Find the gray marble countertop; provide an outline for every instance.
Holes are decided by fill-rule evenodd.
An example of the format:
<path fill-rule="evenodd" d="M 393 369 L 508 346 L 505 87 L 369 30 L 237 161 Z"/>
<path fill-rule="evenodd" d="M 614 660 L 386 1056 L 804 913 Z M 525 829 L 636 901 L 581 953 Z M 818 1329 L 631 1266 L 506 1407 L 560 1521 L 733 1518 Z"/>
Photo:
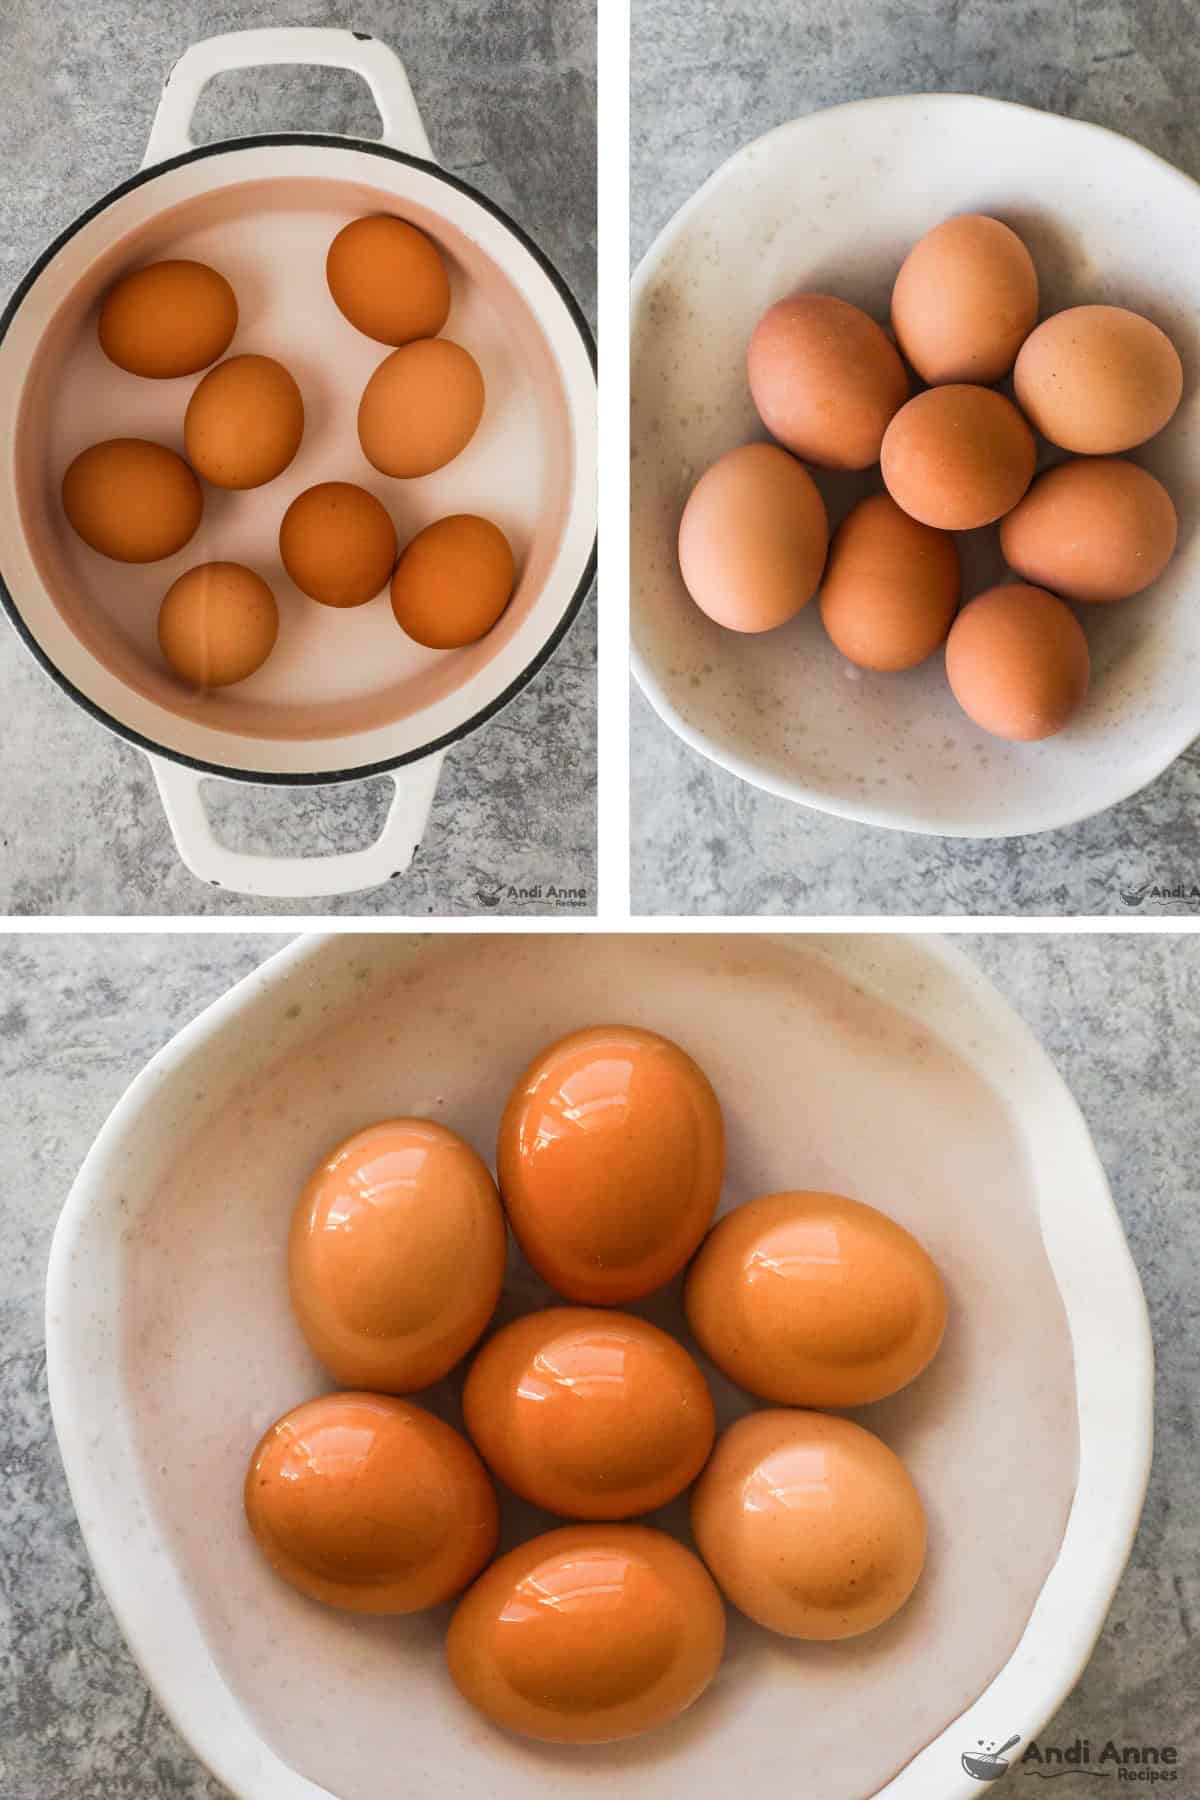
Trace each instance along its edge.
<path fill-rule="evenodd" d="M 0 56 L 5 78 L 0 123 L 4 231 L 0 249 L 0 303 L 53 235 L 139 165 L 161 85 L 178 54 L 196 39 L 253 25 L 349 25 L 386 40 L 404 59 L 437 158 L 512 212 L 555 262 L 595 322 L 595 0 L 443 0 L 423 7 L 392 0 L 185 0 L 163 5 L 141 0 L 2 0 Z M 377 889 L 331 901 L 263 902 L 221 892 L 195 879 L 178 859 L 144 756 L 91 721 L 42 674 L 8 627 L 0 628 L 0 715 L 5 719 L 3 799 L 0 803 L 0 914 L 461 914 L 486 910 L 480 891 L 565 886 L 595 892 L 595 594 L 555 656 L 507 710 L 447 756 L 429 829 L 408 874 Z M 311 855 L 362 846 L 378 833 L 392 784 L 377 781 L 297 791 L 207 783 L 217 834 L 237 848 Z M 342 71 L 264 70 L 211 83 L 195 124 L 198 139 L 295 128 L 378 137 L 378 119 L 363 82 Z M 505 903 L 513 913 L 556 911 L 537 897 Z"/>
<path fill-rule="evenodd" d="M 277 937 L 185 936 L 0 937 L 0 1087 L 7 1176 L 0 1193 L 0 1225 L 6 1250 L 0 1270 L 0 1429 L 4 1466 L 0 1521 L 0 1792 L 6 1800 L 219 1800 L 222 1790 L 201 1769 L 154 1703 L 95 1582 L 78 1532 L 51 1429 L 44 1377 L 42 1283 L 52 1229 L 71 1180 L 106 1115 L 147 1059 L 169 1036 L 279 945 Z M 1200 1573 L 1195 1404 L 1200 1387 L 1200 1139 L 1194 1125 L 1195 1068 L 1200 1064 L 1200 938 L 1163 936 L 965 937 L 961 942 L 1036 1032 L 1077 1095 L 1105 1164 L 1149 1301 L 1158 1354 L 1157 1449 L 1149 1498 L 1135 1548 L 1100 1643 L 1081 1681 L 1042 1741 L 1061 1744 L 1078 1737 L 1178 1746 L 1181 1796 L 1200 1796 Z"/>
<path fill-rule="evenodd" d="M 636 261 L 683 202 L 739 147 L 776 125 L 814 110 L 867 96 L 939 91 L 979 93 L 1071 115 L 1116 129 L 1200 177 L 1200 121 L 1195 104 L 1200 12 L 1195 0 L 1074 0 L 1073 4 L 1012 5 L 1011 0 L 907 0 L 896 6 L 832 0 L 632 0 L 632 249 Z M 1196 814 L 1200 804 L 1200 751 L 1195 747 L 1141 794 L 1076 827 L 1023 839 L 965 842 L 896 833 L 837 820 L 756 790 L 687 749 L 636 692 L 632 711 L 633 907 L 638 914 L 817 915 L 1058 915 L 1126 913 L 1120 891 L 1193 883 Z"/>

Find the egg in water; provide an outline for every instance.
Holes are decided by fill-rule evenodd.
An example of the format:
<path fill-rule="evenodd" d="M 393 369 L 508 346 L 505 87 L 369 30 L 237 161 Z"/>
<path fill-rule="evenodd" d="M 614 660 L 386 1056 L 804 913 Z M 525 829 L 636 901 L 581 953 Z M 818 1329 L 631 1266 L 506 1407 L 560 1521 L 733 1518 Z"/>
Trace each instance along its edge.
<path fill-rule="evenodd" d="M 771 1409 L 748 1414 L 723 1433 L 691 1499 L 691 1523 L 700 1554 L 728 1600 L 753 1621 L 783 1636 L 814 1641 L 835 1641 L 861 1635 L 884 1624 L 908 1601 L 921 1575 L 926 1554 L 926 1521 L 921 1499 L 903 1463 L 881 1439 L 849 1420 L 818 1412 Z"/>
<path fill-rule="evenodd" d="M 330 294 L 344 317 L 367 337 L 394 346 L 436 335 L 446 323 L 452 301 L 446 266 L 433 240 L 412 224 L 388 214 L 375 214 L 350 222 L 335 237 L 327 254 L 326 273 Z"/>
<path fill-rule="evenodd" d="M 170 379 L 198 372 L 225 354 L 238 324 L 238 304 L 232 287 L 217 270 L 189 259 L 166 259 L 135 270 L 117 281 L 104 297 L 98 320 L 99 343 L 107 357 L 124 371 L 151 379 Z"/>
<path fill-rule="evenodd" d="M 720 1192 L 724 1163 L 724 1129 L 717 1095 L 700 1067 L 677 1045 L 651 1031 L 626 1025 L 582 1029 L 554 1043 L 535 1058 L 514 1086 L 498 1130 L 498 1170 L 501 1193 L 515 1236 L 533 1268 L 564 1298 L 592 1305 L 622 1304 L 654 1292 L 684 1267 L 710 1225 Z"/>
<path fill-rule="evenodd" d="M 158 615 L 158 639 L 164 657 L 181 680 L 203 687 L 227 686 L 245 679 L 264 663 L 274 646 L 278 631 L 278 609 L 270 587 L 257 573 L 237 563 L 213 562 L 186 571 L 168 590 Z"/>
<path fill-rule="evenodd" d="M 411 1393 L 440 1380 L 465 1355 L 485 1330 L 499 1297 L 506 1252 L 505 1224 L 494 1181 L 477 1153 L 445 1126 L 423 1119 L 404 1118 L 373 1124 L 339 1144 L 313 1172 L 294 1210 L 287 1252 L 292 1306 L 311 1349 L 339 1383 L 390 1393 Z"/>
<path fill-rule="evenodd" d="M 552 1743 L 599 1744 L 630 1738 L 668 1722 L 695 1702 L 716 1675 L 724 1646 L 725 1616 L 719 1592 L 697 1556 L 663 1533 L 642 1526 L 589 1524 L 562 1528 L 531 1540 L 496 1561 L 460 1601 L 448 1629 L 447 1656 L 450 1675 L 465 1698 L 495 1724 L 521 1736 Z"/>
<path fill-rule="evenodd" d="M 615 1520 L 652 1512 L 682 1492 L 697 1476 L 711 1450 L 715 1429 L 712 1401 L 700 1369 L 681 1344 L 651 1324 L 627 1313 L 579 1308 L 554 1308 L 528 1315 L 504 1327 L 478 1354 L 467 1377 L 463 1398 L 465 1427 L 489 1467 L 510 1489 L 529 1502 L 564 1517 L 589 1520 Z"/>
<path fill-rule="evenodd" d="M 499 620 L 512 597 L 515 575 L 514 555 L 506 537 L 494 523 L 473 515 L 454 515 L 437 521 L 418 533 L 402 553 L 392 576 L 390 593 L 393 612 L 397 622 L 411 639 L 431 649 L 460 648 L 485 636 Z"/>
<path fill-rule="evenodd" d="M 340 609 L 366 604 L 386 586 L 396 561 L 397 541 L 392 519 L 380 501 L 358 485 L 341 482 L 325 482 L 306 489 L 288 507 L 279 530 L 280 555 L 289 576 L 301 591 L 321 604 Z"/>
<path fill-rule="evenodd" d="M 760 1398 L 784 1405 L 845 1407 L 871 1403 L 894 1393 L 916 1378 L 936 1355 L 946 1327 L 947 1301 L 941 1277 L 929 1254 L 904 1227 L 874 1207 L 840 1195 L 799 1190 L 765 1195 L 735 1208 L 716 1224 L 689 1270 L 684 1297 L 689 1326 L 705 1354 L 729 1378 Z"/>
<path fill-rule="evenodd" d="M 273 480 L 291 463 L 300 446 L 304 430 L 304 406 L 299 388 L 288 370 L 272 358 L 259 355 L 242 355 L 225 360 L 206 374 L 194 391 L 185 413 L 184 430 L 186 454 L 196 472 L 215 486 L 233 490 L 253 489 Z"/>
<path fill-rule="evenodd" d="M 253 1454 L 244 1484 L 245 1513 L 255 1540 L 277 1574 L 307 1596 L 343 1610 L 373 1614 L 405 1614 L 436 1606 L 458 1595 L 485 1565 L 497 1545 L 498 1511 L 495 1492 L 475 1452 L 460 1433 L 420 1407 L 375 1393 L 334 1393 L 295 1407 L 270 1427 Z"/>
<path fill-rule="evenodd" d="M 467 447 L 479 427 L 485 404 L 485 382 L 478 364 L 468 351 L 447 339 L 437 338 L 410 343 L 395 351 L 380 364 L 364 388 L 358 412 L 358 431 L 363 454 L 376 469 L 389 476 L 410 479 L 428 475 L 447 465 Z"/>
<path fill-rule="evenodd" d="M 139 564 L 163 559 L 181 550 L 198 529 L 203 511 L 203 497 L 199 482 L 184 460 L 165 446 L 147 440 L 127 438 L 106 441 L 87 448 L 71 462 L 62 480 L 62 503 L 70 525 L 89 547 L 112 560 Z"/>

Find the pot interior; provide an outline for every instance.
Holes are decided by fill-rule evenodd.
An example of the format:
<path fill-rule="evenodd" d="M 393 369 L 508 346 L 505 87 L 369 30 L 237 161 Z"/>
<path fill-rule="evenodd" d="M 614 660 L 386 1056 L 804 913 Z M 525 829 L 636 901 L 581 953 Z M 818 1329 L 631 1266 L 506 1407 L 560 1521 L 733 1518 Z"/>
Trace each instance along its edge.
<path fill-rule="evenodd" d="M 531 299 L 529 255 L 494 217 L 424 169 L 328 150 L 322 167 L 352 166 L 355 179 L 295 172 L 206 186 L 201 162 L 185 196 L 154 206 L 157 179 L 118 202 L 79 235 L 94 236 L 107 219 L 105 241 L 68 284 L 41 276 L 22 305 L 44 315 L 20 396 L 13 471 L 23 542 L 38 580 L 9 588 L 30 629 L 60 668 L 119 719 L 168 748 L 207 757 L 219 732 L 221 760 L 249 768 L 338 766 L 425 744 L 504 690 L 552 633 L 568 603 L 559 568 L 577 504 L 577 432 L 567 380 L 546 326 L 544 295 Z M 148 565 L 117 564 L 88 548 L 69 527 L 61 503 L 61 477 L 75 454 L 113 436 L 145 436 L 182 453 L 184 409 L 200 375 L 158 382 L 127 374 L 106 360 L 95 333 L 99 304 L 110 285 L 130 269 L 164 257 L 189 257 L 219 268 L 236 290 L 241 316 L 228 355 L 252 352 L 274 356 L 292 372 L 304 395 L 306 426 L 301 449 L 282 475 L 259 489 L 231 493 L 203 483 L 204 513 L 198 532 L 177 555 Z M 359 446 L 355 416 L 365 382 L 390 350 L 351 328 L 330 297 L 323 268 L 331 238 L 349 220 L 380 210 L 404 217 L 434 237 L 450 270 L 454 302 L 444 335 L 465 345 L 482 367 L 488 395 L 483 421 L 468 448 L 446 468 L 424 479 L 398 481 L 374 471 Z M 517 591 L 497 626 L 480 642 L 455 651 L 428 651 L 407 638 L 393 619 L 386 589 L 364 606 L 339 612 L 308 599 L 287 577 L 278 554 L 278 525 L 294 496 L 326 479 L 355 482 L 376 495 L 392 515 L 401 549 L 424 525 L 454 512 L 480 512 L 505 530 L 518 563 Z M 280 638 L 264 667 L 225 690 L 197 691 L 174 676 L 157 647 L 156 618 L 163 595 L 185 569 L 215 559 L 245 562 L 266 578 L 280 606 Z M 76 647 L 70 670 L 47 643 L 64 625 Z M 276 153 L 275 167 L 312 166 L 313 152 Z M 377 186 L 356 177 L 364 167 L 377 173 Z M 163 178 L 164 198 L 171 193 L 176 170 Z M 546 281 L 562 321 L 569 315 Z"/>

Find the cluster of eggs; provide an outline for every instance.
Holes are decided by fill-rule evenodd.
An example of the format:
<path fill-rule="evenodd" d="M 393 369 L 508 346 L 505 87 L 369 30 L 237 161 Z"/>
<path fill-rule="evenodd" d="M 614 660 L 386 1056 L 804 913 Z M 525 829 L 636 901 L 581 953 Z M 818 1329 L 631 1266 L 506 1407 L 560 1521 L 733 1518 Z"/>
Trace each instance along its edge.
<path fill-rule="evenodd" d="M 119 279 L 102 300 L 97 325 L 100 347 L 115 366 L 142 379 L 172 380 L 206 371 L 187 402 L 183 426 L 185 456 L 149 439 L 115 438 L 89 446 L 71 462 L 62 481 L 62 501 L 70 525 L 94 551 L 118 562 L 149 563 L 174 555 L 193 538 L 205 511 L 202 481 L 227 492 L 257 489 L 277 479 L 292 462 L 305 435 L 305 408 L 299 385 L 283 363 L 262 354 L 225 355 L 237 330 L 239 311 L 235 290 L 219 271 L 193 260 L 154 261 Z M 365 336 L 394 347 L 368 380 L 357 411 L 358 438 L 366 460 L 382 475 L 409 480 L 432 474 L 463 452 L 481 422 L 485 401 L 484 377 L 469 351 L 440 335 L 452 304 L 448 272 L 434 241 L 412 224 L 390 215 L 372 215 L 346 224 L 331 243 L 325 265 L 329 291 L 341 314 Z M 284 569 L 300 591 L 323 606 L 346 609 L 366 604 L 389 584 L 394 618 L 411 639 L 428 648 L 452 649 L 475 641 L 494 626 L 512 596 L 516 571 L 510 544 L 495 523 L 471 514 L 446 516 L 420 531 L 401 553 L 393 520 L 380 500 L 356 482 L 327 480 L 298 494 L 283 514 L 277 541 Z M 260 574 L 242 564 L 217 560 L 197 564 L 173 583 L 160 605 L 157 636 L 166 662 L 183 680 L 209 688 L 245 680 L 265 662 L 276 642 L 280 620 L 275 595 Z"/>
<path fill-rule="evenodd" d="M 805 292 L 778 302 L 759 320 L 748 349 L 749 385 L 757 410 L 776 443 L 744 445 L 719 458 L 690 493 L 679 531 L 679 565 L 692 598 L 717 624 L 746 633 L 769 630 L 793 618 L 818 590 L 824 629 L 848 662 L 873 671 L 909 670 L 943 647 L 950 689 L 966 714 L 989 734 L 1015 741 L 1045 738 L 1063 729 L 1085 698 L 1091 670 L 1086 634 L 1068 602 L 1104 605 L 1140 592 L 1160 576 L 1175 548 L 1178 521 L 1171 498 L 1157 478 L 1121 454 L 1148 441 L 1171 420 L 1183 392 L 1181 359 L 1168 337 L 1150 320 L 1116 305 L 1081 305 L 1039 320 L 1039 279 L 1027 246 L 1006 224 L 985 215 L 963 215 L 944 222 L 916 243 L 901 267 L 891 296 L 892 339 L 872 317 L 840 298 Z M 954 536 L 998 523 L 1003 556 L 1019 580 L 990 588 L 960 608 L 960 562 Z M 855 505 L 829 542 L 826 508 L 804 464 L 857 472 L 879 464 L 884 489 Z M 1036 433 L 1071 456 L 1036 477 Z M 902 355 L 926 386 L 913 397 Z M 1015 400 L 994 386 L 1011 374 Z"/>
<path fill-rule="evenodd" d="M 294 1210 L 288 1250 L 291 1303 L 306 1341 L 342 1390 L 298 1405 L 269 1428 L 252 1455 L 243 1492 L 252 1535 L 276 1572 L 312 1598 L 356 1612 L 401 1614 L 459 1598 L 445 1640 L 449 1672 L 461 1693 L 493 1723 L 529 1738 L 574 1744 L 616 1741 L 664 1723 L 695 1701 L 717 1673 L 726 1640 L 723 1597 L 766 1630 L 809 1641 L 845 1639 L 874 1629 L 904 1606 L 923 1570 L 926 1534 L 922 1501 L 900 1458 L 875 1434 L 830 1410 L 881 1400 L 916 1379 L 939 1350 L 947 1298 L 934 1262 L 906 1229 L 869 1205 L 829 1193 L 779 1192 L 743 1203 L 714 1224 L 725 1168 L 721 1105 L 705 1073 L 680 1046 L 642 1027 L 593 1027 L 575 1032 L 542 1050 L 514 1085 L 498 1129 L 497 1184 L 476 1151 L 444 1125 L 412 1117 L 371 1125 L 344 1142 L 315 1170 Z M 721 1434 L 701 1365 L 678 1338 L 622 1308 L 657 1291 L 687 1267 L 683 1304 L 693 1339 L 717 1371 L 768 1406 L 747 1412 Z M 509 1228 L 528 1263 L 564 1302 L 505 1323 L 476 1350 L 501 1297 Z M 494 1560 L 500 1519 L 493 1478 L 529 1504 L 571 1522 L 528 1539 Z M 444 1378 L 474 1350 L 461 1396 L 465 1435 L 407 1397 Z M 691 1487 L 691 1529 L 700 1555 L 644 1519 Z"/>

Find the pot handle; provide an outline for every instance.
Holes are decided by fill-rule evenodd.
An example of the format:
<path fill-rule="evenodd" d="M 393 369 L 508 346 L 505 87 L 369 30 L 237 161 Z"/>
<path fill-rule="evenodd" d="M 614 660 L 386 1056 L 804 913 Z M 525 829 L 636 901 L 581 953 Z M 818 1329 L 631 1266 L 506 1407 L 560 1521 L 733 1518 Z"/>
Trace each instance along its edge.
<path fill-rule="evenodd" d="M 152 126 L 142 167 L 146 168 L 194 148 L 189 129 L 199 96 L 206 83 L 219 73 L 270 65 L 297 64 L 342 68 L 358 74 L 369 86 L 383 125 L 382 142 L 427 161 L 435 160 L 402 61 L 383 41 L 347 29 L 282 27 L 236 31 L 198 41 L 182 54 L 169 73 Z"/>
<path fill-rule="evenodd" d="M 427 824 L 444 756 L 440 751 L 391 774 L 394 793 L 382 831 L 374 843 L 363 850 L 307 857 L 281 857 L 230 850 L 216 839 L 204 803 L 201 784 L 208 777 L 175 762 L 148 754 L 166 816 L 183 862 L 200 880 L 233 892 L 272 899 L 296 899 L 344 895 L 380 885 L 408 869 Z"/>

